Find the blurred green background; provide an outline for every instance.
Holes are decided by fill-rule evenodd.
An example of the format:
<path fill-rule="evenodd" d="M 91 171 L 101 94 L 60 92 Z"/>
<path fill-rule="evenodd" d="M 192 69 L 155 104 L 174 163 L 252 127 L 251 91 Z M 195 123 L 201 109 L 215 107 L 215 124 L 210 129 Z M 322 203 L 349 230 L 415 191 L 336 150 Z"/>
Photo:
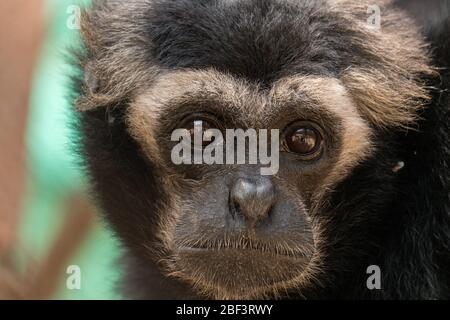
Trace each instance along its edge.
<path fill-rule="evenodd" d="M 71 67 L 66 56 L 68 48 L 76 47 L 79 42 L 79 30 L 68 27 L 68 23 L 72 23 L 74 18 L 72 5 L 80 5 L 80 1 L 58 0 L 47 0 L 44 13 L 49 24 L 45 40 L 42 47 L 34 75 L 27 134 L 27 162 L 30 169 L 27 181 L 27 192 L 24 212 L 19 235 L 26 252 L 31 253 L 34 258 L 42 257 L 46 252 L 53 241 L 64 218 L 64 201 L 72 194 L 81 193 L 85 188 L 85 178 L 78 167 L 76 156 L 72 154 L 70 138 L 71 133 L 70 122 L 73 116 L 69 97 Z M 94 230 L 77 255 L 72 258 L 69 265 L 76 265 L 81 267 L 82 290 L 67 290 L 64 278 L 55 299 L 120 299 L 115 289 L 118 273 L 115 263 L 119 255 L 118 243 L 102 223 L 98 221 Z"/>

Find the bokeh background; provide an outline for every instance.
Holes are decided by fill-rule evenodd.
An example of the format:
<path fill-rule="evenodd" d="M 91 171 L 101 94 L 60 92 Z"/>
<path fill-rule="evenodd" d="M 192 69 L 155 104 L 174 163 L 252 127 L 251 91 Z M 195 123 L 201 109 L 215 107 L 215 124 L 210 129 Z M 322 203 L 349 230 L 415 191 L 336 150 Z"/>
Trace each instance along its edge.
<path fill-rule="evenodd" d="M 85 178 L 78 165 L 79 161 L 73 151 L 70 136 L 77 133 L 69 127 L 73 117 L 70 101 L 70 80 L 68 76 L 72 72 L 67 50 L 79 46 L 78 8 L 90 1 L 52 0 L 0 0 L 0 7 L 0 159 L 0 299 L 120 299 L 115 288 L 119 274 L 115 264 L 121 250 L 112 235 L 97 217 L 85 194 Z M 72 273 L 66 273 L 71 265 L 79 267 L 81 274 L 81 289 L 69 290 L 66 283 Z"/>

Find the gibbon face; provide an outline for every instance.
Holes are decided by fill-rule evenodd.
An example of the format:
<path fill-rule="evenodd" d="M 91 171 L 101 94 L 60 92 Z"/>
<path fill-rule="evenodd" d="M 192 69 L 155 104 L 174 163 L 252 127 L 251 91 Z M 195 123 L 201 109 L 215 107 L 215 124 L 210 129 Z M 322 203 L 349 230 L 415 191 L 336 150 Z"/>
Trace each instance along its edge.
<path fill-rule="evenodd" d="M 429 99 L 421 78 L 432 74 L 426 46 L 411 21 L 387 1 L 379 1 L 383 13 L 381 31 L 368 24 L 368 1 L 225 0 L 97 1 L 83 16 L 82 29 L 86 52 L 81 64 L 84 72 L 83 92 L 77 102 L 85 135 L 82 142 L 87 155 L 87 164 L 100 205 L 127 248 L 145 261 L 157 262 L 163 275 L 187 285 L 203 297 L 235 299 L 279 297 L 291 291 L 302 294 L 314 286 L 326 283 L 325 274 L 346 266 L 345 260 L 371 246 L 367 228 L 380 222 L 380 211 L 388 204 L 383 199 L 396 175 L 397 154 L 386 151 L 391 133 L 414 127 L 418 112 Z M 170 156 L 178 142 L 171 139 L 174 130 L 183 129 L 193 134 L 198 125 L 205 131 L 215 129 L 224 133 L 228 129 L 279 130 L 279 165 L 275 175 L 261 175 L 261 164 L 175 164 Z M 377 195 L 365 190 L 373 186 L 379 187 Z"/>

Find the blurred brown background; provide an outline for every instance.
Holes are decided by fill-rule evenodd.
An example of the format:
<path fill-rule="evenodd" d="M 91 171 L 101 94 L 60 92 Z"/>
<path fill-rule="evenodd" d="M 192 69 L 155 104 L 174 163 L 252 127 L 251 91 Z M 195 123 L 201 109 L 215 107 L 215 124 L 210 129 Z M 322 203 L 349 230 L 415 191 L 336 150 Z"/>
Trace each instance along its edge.
<path fill-rule="evenodd" d="M 0 110 L 0 144 L 1 148 L 0 165 L 0 253 L 8 252 L 14 241 L 14 231 L 17 224 L 21 203 L 21 197 L 24 191 L 25 175 L 24 135 L 27 116 L 27 110 L 33 66 L 43 34 L 42 7 L 42 0 L 1 0 L 0 5 Z"/>

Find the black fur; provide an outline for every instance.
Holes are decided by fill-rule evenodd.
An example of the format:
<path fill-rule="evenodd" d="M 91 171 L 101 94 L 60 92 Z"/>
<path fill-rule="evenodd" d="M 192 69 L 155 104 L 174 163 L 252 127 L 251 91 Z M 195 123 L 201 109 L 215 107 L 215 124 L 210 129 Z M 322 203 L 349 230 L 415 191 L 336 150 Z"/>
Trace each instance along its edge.
<path fill-rule="evenodd" d="M 225 7 L 214 1 L 170 0 L 172 1 L 156 1 L 148 15 L 148 24 L 145 29 L 146 35 L 155 45 L 151 52 L 151 60 L 156 61 L 162 66 L 170 69 L 185 68 L 206 68 L 210 67 L 268 85 L 276 79 L 295 74 L 313 74 L 334 76 L 350 65 L 356 66 L 367 63 L 368 58 L 374 65 L 379 57 L 370 55 L 361 43 L 354 42 L 350 38 L 359 35 L 349 32 L 345 27 L 345 23 L 339 15 L 334 15 L 317 10 L 326 2 L 321 0 L 303 2 L 301 9 L 285 1 L 260 0 L 238 1 Z"/>

